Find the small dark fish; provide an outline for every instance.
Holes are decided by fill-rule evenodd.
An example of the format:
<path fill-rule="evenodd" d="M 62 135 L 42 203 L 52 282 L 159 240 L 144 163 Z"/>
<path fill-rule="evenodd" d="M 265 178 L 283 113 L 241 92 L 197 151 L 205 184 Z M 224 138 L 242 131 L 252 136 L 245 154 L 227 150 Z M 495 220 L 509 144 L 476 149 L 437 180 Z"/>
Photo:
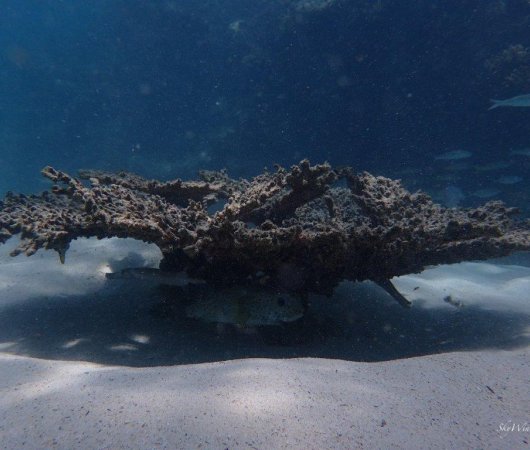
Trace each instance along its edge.
<path fill-rule="evenodd" d="M 451 295 L 444 297 L 443 301 L 453 306 L 459 308 L 461 308 L 465 305 L 461 301 L 453 299 Z"/>
<path fill-rule="evenodd" d="M 204 281 L 190 278 L 188 276 L 185 272 L 168 272 L 153 268 L 129 268 L 118 272 L 110 273 L 105 274 L 107 279 L 118 280 L 136 280 L 152 282 L 164 285 L 175 286 L 185 286 L 191 283 L 191 284 L 204 283 Z"/>

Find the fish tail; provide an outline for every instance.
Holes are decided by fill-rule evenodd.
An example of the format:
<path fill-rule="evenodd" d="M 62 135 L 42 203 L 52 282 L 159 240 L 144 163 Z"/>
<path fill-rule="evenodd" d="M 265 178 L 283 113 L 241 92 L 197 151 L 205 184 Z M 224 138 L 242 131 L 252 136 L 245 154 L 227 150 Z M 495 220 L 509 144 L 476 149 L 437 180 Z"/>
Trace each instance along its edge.
<path fill-rule="evenodd" d="M 489 101 L 493 103 L 488 110 L 491 110 L 498 107 L 502 106 L 503 102 L 502 100 L 489 99 L 491 100 Z"/>

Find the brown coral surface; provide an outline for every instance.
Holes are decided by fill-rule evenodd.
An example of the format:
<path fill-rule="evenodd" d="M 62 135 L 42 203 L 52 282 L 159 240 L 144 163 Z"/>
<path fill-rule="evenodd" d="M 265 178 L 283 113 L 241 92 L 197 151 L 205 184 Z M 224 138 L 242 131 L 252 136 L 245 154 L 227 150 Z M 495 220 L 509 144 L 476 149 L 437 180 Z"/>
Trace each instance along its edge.
<path fill-rule="evenodd" d="M 477 209 L 443 208 L 423 193 L 410 193 L 397 181 L 364 173 L 357 174 L 350 168 L 332 168 L 329 164 L 313 165 L 305 160 L 288 170 L 279 167 L 273 172 L 266 172 L 250 180 L 233 180 L 224 172 L 201 172 L 197 181 L 149 181 L 133 174 L 81 171 L 79 180 L 47 166 L 42 173 L 55 183 L 51 191 L 35 196 L 8 194 L 0 205 L 0 243 L 20 232 L 22 241 L 13 254 L 25 253 L 30 256 L 40 248 L 55 249 L 63 261 L 70 242 L 79 237 L 129 237 L 157 244 L 164 256 L 161 268 L 167 270 L 184 270 L 194 277 L 214 283 L 230 284 L 249 279 L 269 280 L 293 291 L 328 293 L 342 280 L 372 280 L 391 290 L 387 280 L 395 276 L 422 271 L 426 266 L 503 256 L 518 250 L 530 250 L 530 223 L 514 219 L 517 210 L 495 200 Z M 217 205 L 217 212 L 209 211 Z"/>

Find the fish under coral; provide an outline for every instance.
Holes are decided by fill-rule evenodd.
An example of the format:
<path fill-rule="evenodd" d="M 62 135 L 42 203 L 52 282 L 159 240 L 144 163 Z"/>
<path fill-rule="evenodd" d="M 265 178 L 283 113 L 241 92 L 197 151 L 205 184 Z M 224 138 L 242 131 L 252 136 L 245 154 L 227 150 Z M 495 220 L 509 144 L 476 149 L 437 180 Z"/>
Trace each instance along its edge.
<path fill-rule="evenodd" d="M 225 287 L 244 284 L 249 279 L 259 279 L 263 285 L 282 287 L 282 270 L 287 264 L 299 274 L 293 293 L 304 296 L 309 293 L 330 294 L 341 281 L 374 281 L 405 307 L 410 304 L 395 288 L 390 280 L 396 276 L 420 272 L 428 266 L 504 256 L 516 251 L 530 251 L 530 221 L 517 220 L 517 209 L 508 207 L 499 201 L 491 201 L 475 209 L 446 208 L 433 202 L 429 196 L 421 192 L 409 193 L 398 181 L 353 171 L 350 167 L 334 168 L 327 164 L 313 165 L 305 160 L 289 169 L 278 167 L 275 172 L 266 172 L 250 180 L 229 178 L 226 172 L 201 171 L 198 180 L 159 182 L 123 172 L 117 174 L 97 171 L 80 171 L 79 178 L 90 181 L 87 186 L 80 180 L 48 166 L 42 173 L 55 183 L 51 191 L 32 196 L 8 194 L 0 205 L 0 243 L 20 232 L 21 242 L 12 254 L 25 253 L 31 255 L 41 248 L 56 250 L 63 262 L 71 240 L 81 237 L 130 237 L 156 244 L 164 255 L 159 267 L 162 271 L 186 272 L 189 277 Z M 209 207 L 224 202 L 224 207 L 211 213 Z"/>
<path fill-rule="evenodd" d="M 306 303 L 302 297 L 285 291 L 263 287 L 257 283 L 253 285 L 242 285 L 220 288 L 205 285 L 204 281 L 192 279 L 182 272 L 167 272 L 152 268 L 130 268 L 117 272 L 105 274 L 107 279 L 112 280 L 137 281 L 181 288 L 172 296 L 174 301 L 180 301 L 187 304 L 184 312 L 187 317 L 208 322 L 228 324 L 241 328 L 264 326 L 273 326 L 296 321 L 304 315 L 306 308 Z M 167 300 L 162 302 L 161 308 L 174 312 Z"/>
<path fill-rule="evenodd" d="M 189 278 L 185 272 L 168 272 L 153 268 L 145 268 L 130 268 L 124 269 L 118 272 L 105 273 L 106 278 L 112 280 L 125 280 L 129 282 L 132 280 L 136 280 L 144 282 L 153 282 L 161 285 L 172 286 L 185 286 L 191 283 L 200 283 L 204 281 L 200 280 L 196 280 Z"/>
<path fill-rule="evenodd" d="M 188 286 L 187 300 L 191 303 L 186 307 L 186 316 L 207 322 L 231 324 L 241 328 L 257 326 L 274 326 L 295 321 L 304 316 L 305 307 L 301 297 L 269 288 L 250 286 L 235 286 L 219 289 L 209 286 Z"/>

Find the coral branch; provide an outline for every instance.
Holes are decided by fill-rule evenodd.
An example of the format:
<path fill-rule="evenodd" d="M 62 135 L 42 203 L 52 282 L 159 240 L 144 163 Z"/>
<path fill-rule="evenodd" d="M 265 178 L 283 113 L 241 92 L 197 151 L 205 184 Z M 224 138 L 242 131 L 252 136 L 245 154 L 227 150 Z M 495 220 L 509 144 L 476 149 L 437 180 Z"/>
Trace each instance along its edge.
<path fill-rule="evenodd" d="M 426 266 L 502 256 L 518 250 L 530 250 L 530 223 L 515 221 L 516 210 L 494 201 L 475 209 L 448 209 L 436 204 L 424 193 L 409 193 L 396 181 L 366 173 L 357 174 L 350 168 L 334 169 L 327 164 L 311 166 L 306 160 L 288 170 L 279 167 L 276 172 L 262 174 L 251 180 L 232 180 L 223 172 L 202 172 L 198 181 L 151 181 L 126 173 L 113 174 L 94 171 L 82 171 L 80 177 L 90 181 L 87 187 L 79 180 L 47 166 L 42 173 L 56 183 L 50 192 L 38 196 L 8 195 L 0 205 L 0 242 L 21 232 L 21 244 L 12 254 L 23 252 L 29 255 L 41 248 L 57 250 L 63 259 L 70 241 L 82 236 L 112 237 L 130 237 L 157 244 L 164 255 L 163 269 L 186 270 L 194 276 L 218 283 L 232 283 L 261 274 L 261 278 L 301 292 L 330 292 L 340 280 L 373 280 L 393 292 L 386 280 L 396 276 L 423 270 Z M 205 207 L 218 198 L 227 199 L 224 209 L 210 215 Z M 334 182 L 345 178 L 348 187 L 334 187 Z"/>

